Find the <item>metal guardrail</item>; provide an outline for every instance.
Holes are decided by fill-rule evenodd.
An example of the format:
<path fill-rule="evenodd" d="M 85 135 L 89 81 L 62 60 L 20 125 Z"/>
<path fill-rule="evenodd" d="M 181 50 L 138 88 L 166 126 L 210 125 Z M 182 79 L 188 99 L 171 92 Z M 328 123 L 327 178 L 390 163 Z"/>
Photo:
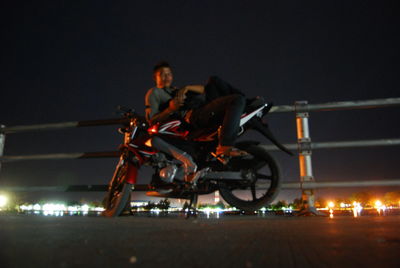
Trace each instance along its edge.
<path fill-rule="evenodd" d="M 284 144 L 289 150 L 298 150 L 300 163 L 300 182 L 283 183 L 283 188 L 288 189 L 301 189 L 303 194 L 303 199 L 307 205 L 306 209 L 312 212 L 314 208 L 314 194 L 313 190 L 317 188 L 336 187 L 384 186 L 400 186 L 400 180 L 369 181 L 345 182 L 315 182 L 312 172 L 311 159 L 311 152 L 316 149 L 349 148 L 379 146 L 389 146 L 400 145 L 400 139 L 359 140 L 353 141 L 311 142 L 308 126 L 308 112 L 313 111 L 330 111 L 354 109 L 362 109 L 379 108 L 395 106 L 400 106 L 400 98 L 381 99 L 356 101 L 335 102 L 319 104 L 309 104 L 306 102 L 296 102 L 295 105 L 285 105 L 272 107 L 270 113 L 296 112 L 298 143 L 294 144 Z M 47 124 L 28 125 L 7 127 L 0 125 L 0 163 L 28 160 L 63 159 L 95 158 L 104 157 L 115 157 L 120 154 L 117 152 L 102 152 L 68 153 L 15 156 L 3 156 L 3 152 L 6 134 L 37 131 L 44 131 L 71 128 L 122 124 L 126 123 L 126 119 L 122 118 L 113 118 L 115 119 L 81 121 Z M 104 190 L 104 184 L 100 187 L 95 187 L 80 185 L 73 186 L 33 187 L 30 190 L 51 189 L 54 191 L 91 191 Z M 264 145 L 265 149 L 273 151 L 278 150 L 275 146 L 269 145 Z M 16 191 L 26 189 L 25 187 L 7 187 Z M 145 190 L 146 186 L 139 186 L 135 188 Z"/>
<path fill-rule="evenodd" d="M 334 102 L 319 104 L 307 104 L 300 107 L 295 105 L 285 105 L 272 107 L 270 112 L 274 113 L 289 112 L 299 112 L 322 111 L 332 111 L 352 109 L 363 109 L 378 108 L 394 106 L 400 106 L 400 98 L 387 98 L 385 99 L 362 100 L 360 101 L 350 101 Z"/>
<path fill-rule="evenodd" d="M 400 186 L 400 179 L 392 179 L 390 180 L 381 180 L 359 181 L 345 181 L 323 182 L 290 182 L 282 183 L 281 186 L 282 189 L 302 189 L 300 188 L 315 189 L 353 187 L 363 187 L 378 186 L 382 187 L 387 186 Z M 1 190 L 12 192 L 36 192 L 40 191 L 63 192 L 104 192 L 108 190 L 108 185 L 60 185 L 58 186 L 31 186 L 27 187 L 23 186 L 1 186 Z M 134 186 L 133 191 L 147 191 L 152 190 L 148 184 L 138 184 Z"/>
<path fill-rule="evenodd" d="M 81 121 L 63 122 L 59 123 L 41 124 L 30 125 L 14 126 L 10 127 L 2 126 L 0 130 L 1 133 L 6 134 L 26 132 L 30 132 L 43 131 L 63 129 L 70 128 L 97 126 L 113 125 L 122 124 L 126 123 L 128 121 L 124 118 L 112 118 L 114 119 L 91 120 Z"/>
<path fill-rule="evenodd" d="M 110 151 L 108 152 L 94 152 L 72 153 L 64 153 L 46 154 L 30 155 L 26 155 L 6 156 L 0 157 L 0 161 L 4 163 L 11 162 L 31 160 L 53 160 L 70 159 L 74 159 L 97 158 L 102 158 L 119 157 L 120 153 L 117 151 Z"/>
<path fill-rule="evenodd" d="M 353 108 L 359 109 L 378 108 L 394 106 L 400 106 L 400 98 L 390 98 L 386 99 L 367 100 L 359 101 L 334 102 L 322 104 L 308 104 L 301 107 L 296 107 L 296 105 L 289 105 L 273 106 L 269 113 L 295 112 L 326 111 L 343 110 Z M 57 123 L 14 126 L 10 127 L 2 126 L 0 129 L 0 133 L 4 134 L 19 133 L 24 132 L 53 130 L 69 128 L 84 127 L 94 126 L 111 125 L 121 124 L 126 122 L 126 119 L 122 118 L 112 118 L 114 119 L 97 120 L 77 121 Z"/>
<path fill-rule="evenodd" d="M 67 153 L 44 154 L 30 155 L 24 155 L 6 156 L 0 157 L 0 161 L 4 163 L 20 161 L 45 160 L 77 159 L 94 158 L 104 158 L 117 157 L 121 154 L 117 151 L 109 151 L 105 152 L 89 152 Z M 400 145 L 400 139 L 380 139 L 376 140 L 347 141 L 337 142 L 311 142 L 311 150 L 327 149 L 338 148 L 349 148 L 368 147 L 385 146 L 389 146 Z M 274 145 L 262 145 L 262 147 L 269 151 L 279 151 L 281 150 Z M 284 146 L 290 150 L 294 151 L 298 151 L 298 144 L 284 144 Z"/>

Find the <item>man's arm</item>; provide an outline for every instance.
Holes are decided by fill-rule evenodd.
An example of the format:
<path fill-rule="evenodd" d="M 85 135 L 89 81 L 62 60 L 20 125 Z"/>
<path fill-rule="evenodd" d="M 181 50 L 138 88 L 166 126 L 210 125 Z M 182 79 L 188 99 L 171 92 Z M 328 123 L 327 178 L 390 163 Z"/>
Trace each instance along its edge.
<path fill-rule="evenodd" d="M 155 95 L 153 89 L 152 89 L 147 92 L 145 99 L 146 111 L 146 117 L 147 121 L 153 124 L 167 119 L 183 105 L 183 101 L 182 103 L 179 102 L 177 98 L 176 98 L 169 100 L 169 104 L 167 108 L 162 111 L 159 111 L 160 104 L 161 105 L 159 96 Z"/>
<path fill-rule="evenodd" d="M 199 94 L 203 94 L 204 92 L 204 86 L 202 85 L 188 85 L 180 89 L 179 90 L 176 97 L 177 98 L 179 102 L 183 103 L 186 97 L 186 93 L 189 91 L 191 91 Z"/>
<path fill-rule="evenodd" d="M 196 93 L 203 94 L 204 92 L 204 86 L 202 85 L 188 85 L 183 88 L 186 90 L 185 94 L 187 91 L 191 91 Z"/>

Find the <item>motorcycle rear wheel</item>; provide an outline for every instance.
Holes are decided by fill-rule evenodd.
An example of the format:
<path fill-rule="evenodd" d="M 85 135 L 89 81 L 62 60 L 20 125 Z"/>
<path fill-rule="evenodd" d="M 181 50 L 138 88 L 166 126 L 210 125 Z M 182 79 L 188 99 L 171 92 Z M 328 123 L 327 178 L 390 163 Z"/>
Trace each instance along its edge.
<path fill-rule="evenodd" d="M 237 158 L 233 158 L 227 166 L 226 171 L 239 171 L 246 176 L 247 180 L 239 182 L 234 180 L 230 181 L 219 181 L 219 191 L 224 200 L 230 205 L 246 212 L 252 213 L 257 210 L 271 203 L 279 193 L 281 181 L 280 180 L 280 170 L 277 163 L 264 148 L 258 145 L 251 145 L 242 149 L 249 153 L 248 156 Z"/>
<path fill-rule="evenodd" d="M 108 217 L 116 217 L 120 215 L 129 205 L 131 194 L 132 188 L 132 184 L 126 183 L 126 177 L 129 164 L 125 163 L 119 167 L 118 166 L 111 183 L 111 186 L 106 196 L 104 201 L 105 209 L 102 214 L 103 216 Z"/>

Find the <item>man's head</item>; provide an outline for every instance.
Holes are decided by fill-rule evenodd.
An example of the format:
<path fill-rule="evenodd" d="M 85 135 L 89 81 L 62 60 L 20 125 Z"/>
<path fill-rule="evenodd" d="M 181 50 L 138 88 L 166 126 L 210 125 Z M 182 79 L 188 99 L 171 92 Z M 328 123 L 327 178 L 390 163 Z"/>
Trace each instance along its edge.
<path fill-rule="evenodd" d="M 170 87 L 173 81 L 173 76 L 172 71 L 170 66 L 167 62 L 163 61 L 154 66 L 153 73 L 153 78 L 155 81 L 157 87 L 160 88 L 166 88 Z"/>

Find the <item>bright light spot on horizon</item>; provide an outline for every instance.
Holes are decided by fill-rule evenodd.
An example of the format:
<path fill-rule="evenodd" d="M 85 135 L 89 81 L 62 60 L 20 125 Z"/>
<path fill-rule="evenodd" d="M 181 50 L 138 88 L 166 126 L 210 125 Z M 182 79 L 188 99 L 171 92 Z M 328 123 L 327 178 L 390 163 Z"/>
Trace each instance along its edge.
<path fill-rule="evenodd" d="M 79 210 L 78 206 L 68 206 L 67 210 L 70 212 L 78 212 Z"/>
<path fill-rule="evenodd" d="M 293 208 L 290 206 L 288 207 L 282 207 L 282 211 L 285 213 L 292 213 L 293 212 Z"/>
<path fill-rule="evenodd" d="M 381 210 L 384 214 L 386 210 L 386 206 L 382 204 L 383 203 L 379 200 L 376 200 L 375 203 L 375 208 L 376 208 L 379 215 L 381 214 Z"/>
<path fill-rule="evenodd" d="M 382 202 L 380 200 L 376 200 L 375 203 L 375 207 L 377 208 L 382 206 Z"/>
<path fill-rule="evenodd" d="M 7 203 L 8 202 L 8 198 L 4 195 L 0 195 L 0 207 L 4 207 Z"/>
<path fill-rule="evenodd" d="M 353 213 L 354 217 L 356 217 L 360 216 L 361 212 L 363 208 L 362 208 L 361 204 L 355 201 L 353 203 Z"/>
<path fill-rule="evenodd" d="M 328 201 L 328 207 L 332 209 L 332 208 L 336 207 L 335 206 L 334 202 L 330 201 L 329 203 Z"/>
<path fill-rule="evenodd" d="M 85 204 L 81 206 L 68 206 L 68 207 L 64 204 L 59 204 L 47 203 L 42 205 L 42 206 L 38 204 L 32 205 L 23 205 L 19 206 L 19 209 L 23 211 L 32 211 L 36 214 L 42 212 L 44 216 L 50 215 L 59 216 L 63 216 L 64 214 L 65 213 L 69 213 L 70 215 L 79 214 L 81 211 L 84 215 L 88 214 L 89 211 L 93 211 L 98 212 L 104 211 L 104 207 L 90 207 L 86 204 Z"/>
<path fill-rule="evenodd" d="M 54 204 L 48 203 L 50 204 L 44 204 L 42 210 L 45 211 L 51 212 L 58 211 L 66 211 L 66 208 L 64 204 Z"/>

